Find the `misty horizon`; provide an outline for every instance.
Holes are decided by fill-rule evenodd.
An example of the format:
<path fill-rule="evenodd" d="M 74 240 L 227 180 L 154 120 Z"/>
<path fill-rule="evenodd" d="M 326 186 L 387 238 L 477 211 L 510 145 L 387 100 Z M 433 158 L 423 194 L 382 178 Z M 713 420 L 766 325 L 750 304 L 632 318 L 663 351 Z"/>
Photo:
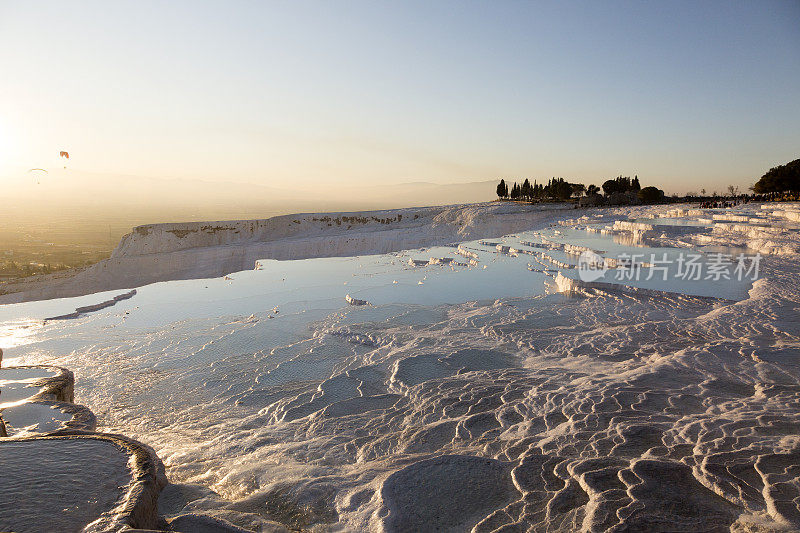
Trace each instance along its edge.
<path fill-rule="evenodd" d="M 4 67 L 0 103 L 0 180 L 3 196 L 31 203 L 27 169 L 68 170 L 73 189 L 60 190 L 67 200 L 91 194 L 101 201 L 109 195 L 80 185 L 85 176 L 106 176 L 111 188 L 135 191 L 136 182 L 167 179 L 233 183 L 334 194 L 343 189 L 425 182 L 444 183 L 560 178 L 589 185 L 620 175 L 635 175 L 671 194 L 739 186 L 743 191 L 773 165 L 794 159 L 800 142 L 800 112 L 795 101 L 800 69 L 797 3 L 776 1 L 756 4 L 714 2 L 670 8 L 637 3 L 617 10 L 591 4 L 564 6 L 556 3 L 475 5 L 407 3 L 380 7 L 366 3 L 338 6 L 314 3 L 227 6 L 215 3 L 131 4 L 4 4 L 0 10 L 0 62 Z M 230 194 L 231 203 L 250 199 Z"/>

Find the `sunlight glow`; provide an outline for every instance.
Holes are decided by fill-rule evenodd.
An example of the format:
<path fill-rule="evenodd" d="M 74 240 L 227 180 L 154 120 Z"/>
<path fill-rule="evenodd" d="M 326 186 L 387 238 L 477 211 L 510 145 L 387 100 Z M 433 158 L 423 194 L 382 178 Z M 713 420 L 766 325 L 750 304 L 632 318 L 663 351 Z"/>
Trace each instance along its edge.
<path fill-rule="evenodd" d="M 24 321 L 6 322 L 0 325 L 0 344 L 4 349 L 13 348 L 25 345 L 35 341 L 36 333 L 41 329 L 42 325 L 41 321 L 35 320 L 22 320 Z"/>
<path fill-rule="evenodd" d="M 6 124 L 2 117 L 0 117 L 0 177 L 8 171 L 8 167 L 10 160 L 10 156 L 14 151 L 15 147 L 12 142 L 12 137 Z"/>

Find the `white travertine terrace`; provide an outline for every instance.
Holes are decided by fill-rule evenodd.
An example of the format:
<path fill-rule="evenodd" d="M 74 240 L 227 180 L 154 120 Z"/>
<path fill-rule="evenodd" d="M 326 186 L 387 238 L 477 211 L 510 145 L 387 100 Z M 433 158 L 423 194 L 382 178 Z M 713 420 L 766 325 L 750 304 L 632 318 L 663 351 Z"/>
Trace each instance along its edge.
<path fill-rule="evenodd" d="M 110 258 L 74 274 L 61 274 L 21 282 L 8 289 L 18 291 L 0 296 L 0 304 L 81 295 L 109 290 L 128 289 L 160 281 L 214 277 L 252 268 L 259 259 L 291 260 L 295 259 L 376 254 L 501 235 L 557 219 L 564 210 L 572 207 L 561 204 L 532 206 L 496 202 L 492 203 L 345 213 L 294 214 L 256 220 L 173 223 L 139 226 L 123 237 Z"/>
<path fill-rule="evenodd" d="M 798 207 L 780 204 L 697 211 L 693 206 L 641 206 L 588 211 L 589 221 L 548 227 L 547 220 L 535 220 L 517 235 L 463 243 L 489 269 L 430 265 L 428 257 L 452 257 L 458 246 L 380 256 L 286 264 L 264 261 L 263 268 L 222 278 L 142 288 L 133 300 L 80 319 L 46 324 L 26 345 L 7 350 L 6 358 L 25 357 L 30 364 L 56 359 L 88 379 L 81 400 L 96 409 L 105 425 L 151 444 L 166 461 L 173 484 L 164 490 L 161 513 L 178 527 L 232 523 L 248 531 L 290 528 L 295 530 L 414 531 L 433 529 L 467 531 L 743 531 L 771 533 L 800 530 L 800 262 L 800 225 L 781 214 Z M 752 254 L 763 249 L 758 279 L 728 288 L 701 278 L 692 291 L 679 284 L 634 285 L 634 281 L 580 281 L 567 249 L 599 252 L 604 266 L 626 268 L 624 253 Z M 637 228 L 613 227 L 614 220 L 644 220 L 655 229 L 638 239 L 630 238 Z M 497 253 L 497 245 L 545 253 L 563 268 L 539 255 Z M 443 297 L 433 303 L 401 298 L 411 293 L 429 297 L 439 282 Z M 36 309 L 23 303 L 16 315 L 4 309 L 11 323 Z M 370 301 L 370 306 L 347 306 L 346 293 Z M 747 221 L 713 220 L 713 214 L 747 217 Z M 487 284 L 495 292 L 473 296 Z M 653 268 L 642 261 L 637 272 Z"/>
<path fill-rule="evenodd" d="M 146 528 L 159 527 L 166 524 L 157 511 L 158 492 L 167 483 L 161 462 L 152 450 L 126 437 L 94 433 L 96 420 L 94 414 L 85 407 L 73 404 L 74 378 L 72 373 L 62 368 L 41 366 L 0 367 L 0 396 L 13 396 L 0 405 L 0 416 L 7 434 L 0 436 L 0 500 L 7 504 L 0 506 L 0 531 L 83 531 L 87 532 L 115 531 L 136 527 Z"/>

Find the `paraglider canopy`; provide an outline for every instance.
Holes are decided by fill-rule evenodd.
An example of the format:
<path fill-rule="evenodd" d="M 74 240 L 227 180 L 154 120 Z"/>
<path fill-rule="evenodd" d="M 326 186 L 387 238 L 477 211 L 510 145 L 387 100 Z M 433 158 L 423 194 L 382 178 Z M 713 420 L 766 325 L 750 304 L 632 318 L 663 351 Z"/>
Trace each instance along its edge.
<path fill-rule="evenodd" d="M 37 186 L 41 183 L 38 178 L 42 177 L 42 174 L 48 174 L 48 171 L 44 169 L 38 168 L 33 168 L 28 170 L 28 173 L 33 173 L 34 177 L 35 175 L 37 179 Z"/>
<path fill-rule="evenodd" d="M 60 151 L 59 157 L 66 157 L 64 158 L 69 159 L 69 153 L 66 151 Z"/>

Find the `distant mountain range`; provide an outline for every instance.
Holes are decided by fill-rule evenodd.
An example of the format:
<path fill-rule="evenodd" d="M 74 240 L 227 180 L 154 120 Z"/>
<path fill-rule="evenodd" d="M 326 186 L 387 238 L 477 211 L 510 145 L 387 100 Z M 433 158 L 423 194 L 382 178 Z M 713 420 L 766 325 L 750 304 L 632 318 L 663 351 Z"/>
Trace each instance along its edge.
<path fill-rule="evenodd" d="M 281 211 L 285 209 L 322 210 L 381 208 L 439 205 L 488 201 L 494 198 L 495 180 L 442 184 L 423 182 L 336 187 L 326 186 L 308 190 L 283 188 L 249 183 L 235 182 L 156 178 L 124 175 L 105 175 L 57 169 L 45 174 L 34 176 L 26 173 L 20 180 L 20 186 L 10 195 L 23 200 L 34 200 L 40 207 L 61 205 L 114 206 L 153 208 L 223 208 L 227 209 L 262 207 L 274 207 Z"/>

